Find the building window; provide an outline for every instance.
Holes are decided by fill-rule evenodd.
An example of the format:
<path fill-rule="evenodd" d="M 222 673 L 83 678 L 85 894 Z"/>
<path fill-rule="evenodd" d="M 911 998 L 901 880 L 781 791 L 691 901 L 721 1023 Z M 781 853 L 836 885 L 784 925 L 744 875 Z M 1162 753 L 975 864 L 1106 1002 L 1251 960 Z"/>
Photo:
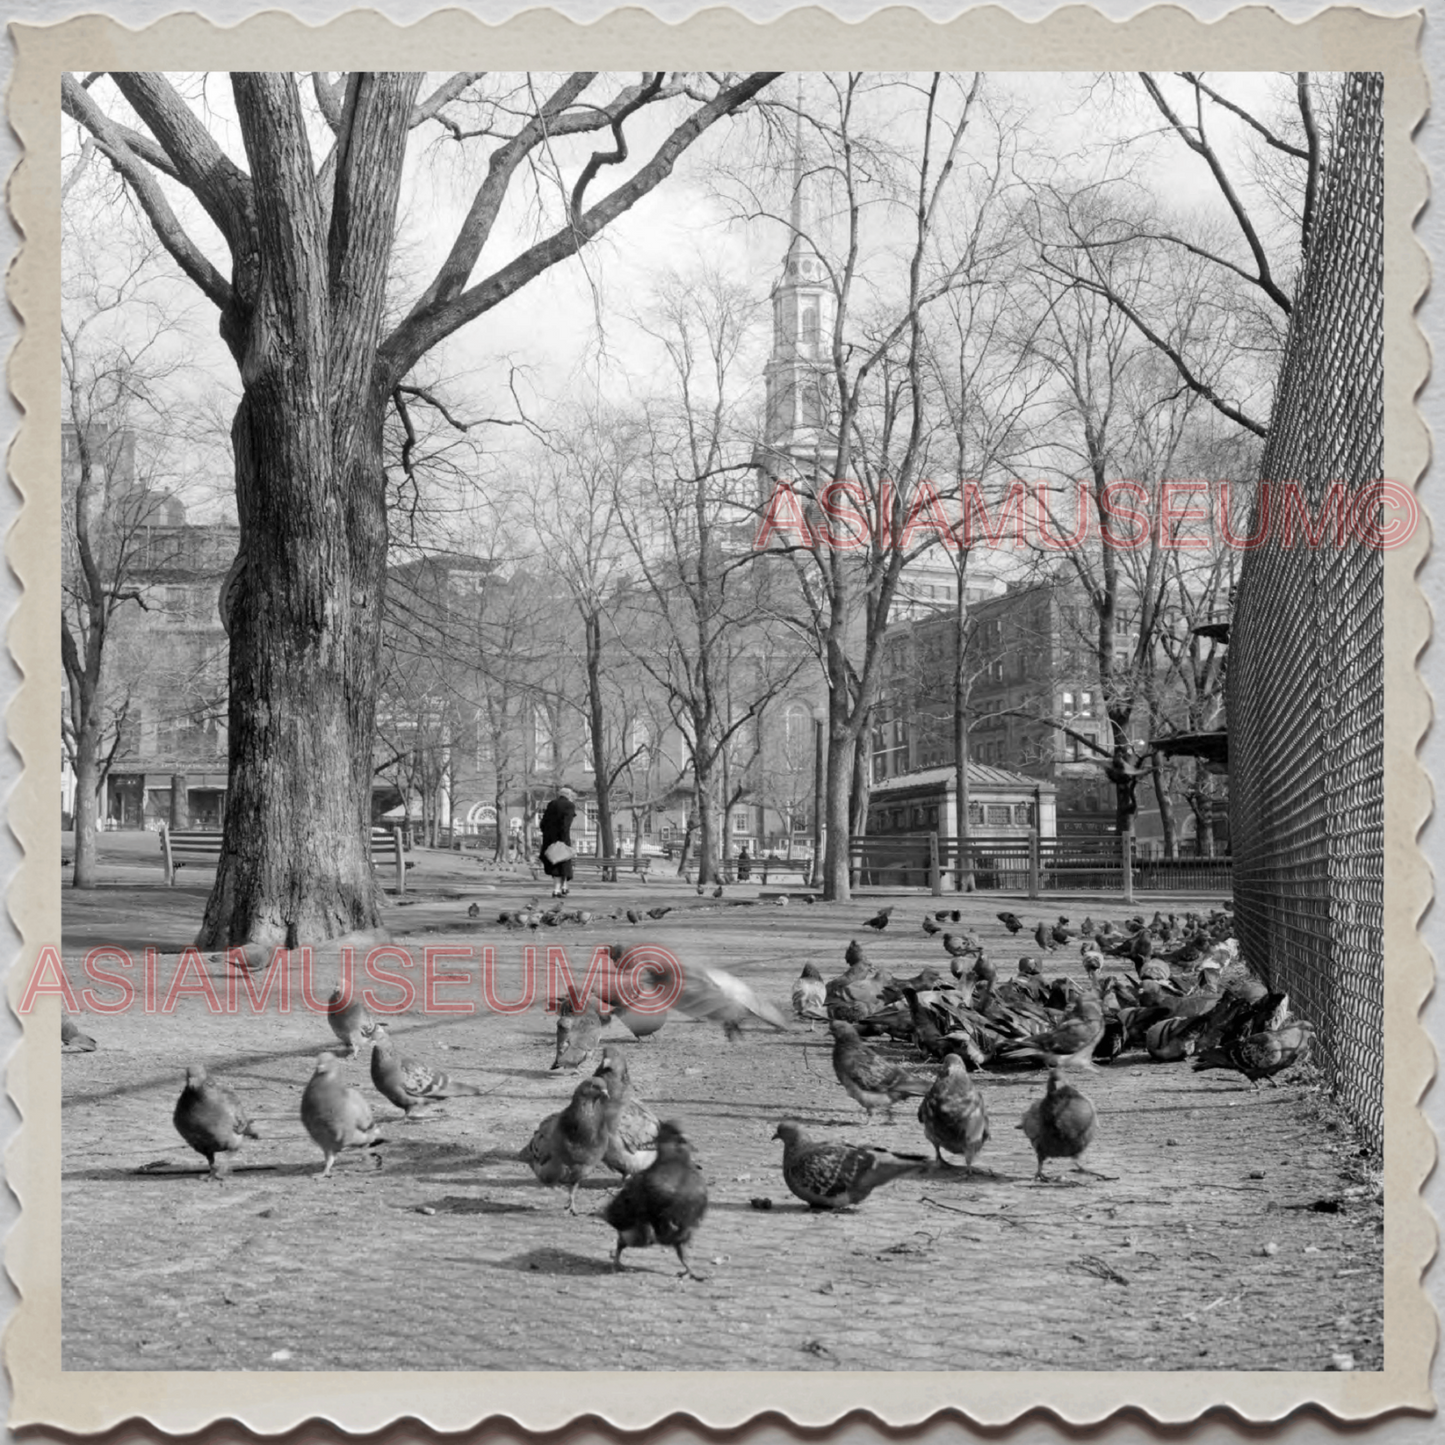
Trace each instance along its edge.
<path fill-rule="evenodd" d="M 1008 826 L 1011 821 L 1011 808 L 1007 805 L 987 805 L 985 810 L 986 816 L 985 822 L 989 825 Z"/>
<path fill-rule="evenodd" d="M 748 834 L 751 830 L 747 809 L 735 809 L 732 815 L 731 830 L 734 835 Z"/>
<path fill-rule="evenodd" d="M 968 807 L 968 817 L 970 825 L 981 825 L 984 820 L 984 811 L 982 805 L 978 804 L 970 803 Z"/>

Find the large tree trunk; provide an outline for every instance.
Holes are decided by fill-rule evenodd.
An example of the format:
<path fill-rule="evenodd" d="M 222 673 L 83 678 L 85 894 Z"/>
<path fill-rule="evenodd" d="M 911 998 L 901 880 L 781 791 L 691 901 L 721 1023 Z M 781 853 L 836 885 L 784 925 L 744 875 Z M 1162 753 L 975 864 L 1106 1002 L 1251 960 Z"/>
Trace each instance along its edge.
<path fill-rule="evenodd" d="M 223 852 L 199 939 L 200 946 L 215 949 L 245 942 L 289 947 L 379 926 L 379 894 L 370 866 L 369 833 L 377 645 L 367 626 L 379 612 L 384 582 L 384 538 L 370 548 L 353 548 L 331 460 L 330 427 L 320 406 L 299 417 L 301 396 L 252 385 L 242 402 L 233 431 L 244 568 L 230 621 L 229 797 Z M 352 481 L 381 493 L 380 405 L 368 427 L 374 469 L 369 480 L 353 473 Z M 288 545 L 288 535 L 306 538 L 302 545 Z"/>
<path fill-rule="evenodd" d="M 408 115 L 421 79 L 416 75 L 353 75 L 348 84 L 332 194 L 320 195 L 299 97 L 290 75 L 238 72 L 232 82 L 254 184 L 257 248 L 253 291 L 238 349 L 244 391 L 232 430 L 242 558 L 230 610 L 229 793 L 223 851 L 198 943 L 212 949 L 248 942 L 292 946 L 379 927 L 379 891 L 369 863 L 370 797 L 386 551 L 382 422 L 394 380 L 380 372 L 377 348 Z"/>
<path fill-rule="evenodd" d="M 74 867 L 72 886 L 78 889 L 89 889 L 96 886 L 99 774 L 98 739 L 90 729 L 83 729 L 76 738 L 75 757 L 74 836 Z"/>

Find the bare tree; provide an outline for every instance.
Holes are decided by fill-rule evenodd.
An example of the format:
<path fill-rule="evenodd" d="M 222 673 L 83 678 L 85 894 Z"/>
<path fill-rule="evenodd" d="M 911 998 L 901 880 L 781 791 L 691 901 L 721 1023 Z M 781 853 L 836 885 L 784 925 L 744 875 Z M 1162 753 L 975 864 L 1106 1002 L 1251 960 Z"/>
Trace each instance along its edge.
<path fill-rule="evenodd" d="M 687 740 L 695 783 L 699 883 L 719 878 L 729 803 L 723 779 L 736 738 L 755 732 L 757 718 L 795 675 L 803 659 L 794 639 L 769 633 L 758 613 L 753 556 L 737 540 L 752 504 L 751 438 L 739 414 L 737 367 L 754 305 L 745 294 L 714 273 L 673 280 L 663 287 L 644 326 L 662 351 L 661 381 L 643 405 L 616 477 L 619 512 L 637 577 L 636 613 L 643 626 L 626 630 L 636 662 L 670 699 L 673 720 Z"/>
<path fill-rule="evenodd" d="M 314 74 L 307 92 L 293 73 L 235 73 L 229 83 L 244 156 L 231 155 L 175 80 L 152 72 L 62 79 L 62 106 L 121 175 L 173 260 L 220 313 L 222 334 L 241 372 L 243 392 L 233 429 L 241 550 L 231 585 L 230 788 L 223 852 L 199 939 L 204 944 L 299 942 L 377 926 L 378 898 L 366 841 L 387 548 L 383 423 L 399 388 L 433 347 L 584 247 L 667 177 L 683 153 L 716 122 L 750 102 L 776 75 L 712 76 L 647 73 L 637 83 L 612 85 L 594 73 L 509 77 L 467 72 L 432 81 L 420 73 Z M 387 277 L 410 141 L 426 137 L 487 154 L 486 171 L 440 266 L 397 325 L 384 326 Z M 522 205 L 532 177 L 531 202 L 540 208 L 538 239 L 474 277 L 505 204 Z M 592 186 L 604 171 L 629 159 L 628 120 L 646 107 L 671 120 L 651 154 L 599 199 Z M 231 263 L 225 275 L 172 201 L 180 187 L 219 232 Z"/>
<path fill-rule="evenodd" d="M 176 425 L 176 414 L 166 400 L 167 382 L 186 365 L 183 318 L 159 281 L 156 249 L 122 226 L 110 227 L 102 243 L 83 212 L 66 230 L 67 264 L 62 284 L 61 348 L 63 433 L 61 661 L 67 687 L 61 739 L 76 778 L 74 887 L 94 887 L 99 790 L 114 758 L 133 733 L 136 719 L 130 682 L 117 666 L 116 645 L 123 642 L 125 616 L 150 606 L 146 576 L 174 560 L 174 536 L 157 531 L 168 496 L 156 487 L 160 458 L 150 438 Z M 96 200 L 95 172 L 87 173 L 83 154 L 66 177 L 66 193 L 92 207 Z"/>
<path fill-rule="evenodd" d="M 1109 145 L 1131 161 L 1143 145 L 1167 146 L 1171 164 L 1192 165 L 1218 202 L 1214 215 L 1175 216 L 1128 178 L 1100 183 L 1108 219 L 1101 225 L 1098 205 L 1089 206 L 1085 223 L 1054 236 L 1044 255 L 1060 274 L 1104 297 L 1173 368 L 1179 381 L 1229 420 L 1262 438 L 1266 434 L 1270 394 L 1292 309 L 1292 291 L 1312 230 L 1327 150 L 1319 118 L 1333 111 L 1324 92 L 1331 80 L 1303 72 L 1275 77 L 1270 98 L 1244 103 L 1227 95 L 1221 82 L 1196 71 L 1165 75 L 1142 72 L 1136 77 L 1144 97 L 1137 136 Z M 1171 284 L 1184 264 L 1208 280 L 1208 307 L 1195 303 L 1199 324 L 1192 331 L 1175 325 Z M 1145 254 L 1161 276 L 1156 286 L 1117 287 L 1119 251 Z M 1216 343 L 1222 338 L 1231 343 L 1223 353 Z"/>
<path fill-rule="evenodd" d="M 883 646 L 905 567 L 920 551 L 952 542 L 949 527 L 927 525 L 940 497 L 928 473 L 943 423 L 929 362 L 930 314 L 954 291 L 981 283 L 1011 242 L 1002 225 L 1000 189 L 1012 135 L 1010 124 L 987 107 L 981 76 L 930 75 L 891 93 L 912 95 L 912 145 L 884 146 L 868 104 L 874 81 L 858 74 L 825 77 L 826 100 L 810 104 L 812 174 L 825 183 L 841 241 L 830 247 L 824 235 L 803 237 L 826 270 L 833 304 L 822 400 L 829 412 L 815 464 L 794 486 L 812 518 L 803 535 L 770 537 L 769 546 L 792 557 L 796 568 L 795 604 L 785 602 L 778 611 L 811 638 L 827 684 L 829 716 L 825 796 L 827 843 L 822 878 L 826 898 L 850 897 L 849 836 L 865 827 L 870 769 L 864 746 L 881 680 Z M 879 220 L 888 217 L 888 246 L 878 248 Z M 851 512 L 857 522 L 834 520 Z"/>

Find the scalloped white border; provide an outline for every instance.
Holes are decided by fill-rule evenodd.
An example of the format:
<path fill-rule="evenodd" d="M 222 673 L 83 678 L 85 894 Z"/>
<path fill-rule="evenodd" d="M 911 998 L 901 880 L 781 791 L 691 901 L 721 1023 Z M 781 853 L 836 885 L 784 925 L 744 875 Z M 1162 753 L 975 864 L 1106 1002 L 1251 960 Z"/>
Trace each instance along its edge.
<path fill-rule="evenodd" d="M 9 466 L 25 502 L 6 549 L 25 590 L 8 638 L 25 681 L 6 718 L 27 769 L 11 800 L 10 825 L 27 853 L 8 894 L 27 965 L 40 943 L 58 937 L 56 704 L 61 690 L 52 623 L 58 609 L 58 496 L 46 480 L 58 475 L 58 396 L 53 383 L 58 287 L 58 72 L 62 68 L 240 69 L 284 62 L 287 68 L 414 65 L 472 42 L 499 68 L 578 63 L 609 68 L 682 64 L 703 50 L 710 64 L 751 68 L 763 50 L 768 64 L 818 70 L 865 57 L 870 69 L 935 63 L 955 45 L 961 69 L 1161 68 L 1182 52 L 1192 68 L 1380 69 L 1386 73 L 1386 475 L 1417 483 L 1428 457 L 1428 438 L 1412 400 L 1428 372 L 1428 351 L 1412 313 L 1427 284 L 1427 261 L 1410 228 L 1426 196 L 1424 171 L 1409 139 L 1426 106 L 1415 19 L 1336 10 L 1298 24 L 1257 6 L 1206 24 L 1176 7 L 1155 7 L 1121 23 L 1074 5 L 1029 23 L 989 6 L 942 24 L 897 7 L 846 23 L 819 9 L 792 10 L 764 27 L 733 11 L 710 9 L 672 26 L 639 9 L 612 12 L 586 24 L 543 10 L 492 25 L 453 9 L 401 28 L 375 12 L 350 13 L 320 27 L 274 12 L 224 28 L 189 13 L 135 31 L 94 15 L 47 27 L 11 27 L 18 57 L 10 96 L 11 121 L 27 151 L 10 184 L 11 210 L 26 239 L 7 285 L 26 332 L 11 357 L 10 387 L 27 414 Z M 1430 634 L 1430 613 L 1413 579 L 1429 548 L 1423 527 L 1409 547 L 1387 555 L 1386 1183 L 1386 1369 L 1379 1374 L 1187 1373 L 612 1374 L 401 1373 L 280 1375 L 110 1372 L 66 1375 L 59 1370 L 59 1059 L 50 1010 L 32 1014 L 6 1081 L 25 1122 L 6 1159 L 23 1214 L 7 1243 L 6 1264 L 22 1298 L 4 1339 L 13 1392 L 11 1422 L 95 1432 L 134 1417 L 176 1433 L 229 1417 L 270 1433 L 319 1417 L 356 1432 L 409 1418 L 452 1431 L 498 1416 L 537 1431 L 592 1417 L 633 1430 L 679 1415 L 724 1429 L 773 1411 L 802 1426 L 824 1426 L 860 1410 L 895 1428 L 946 1412 L 995 1427 L 1036 1409 L 1078 1426 L 1132 1407 L 1163 1423 L 1185 1422 L 1221 1405 L 1249 1422 L 1275 1421 L 1310 1403 L 1345 1421 L 1432 1407 L 1428 1378 L 1436 1321 L 1418 1281 L 1434 1250 L 1434 1225 L 1418 1194 L 1435 1146 L 1415 1103 L 1433 1074 L 1433 1056 L 1417 1017 L 1433 972 L 1415 925 L 1431 899 L 1431 876 L 1415 840 L 1430 811 L 1431 787 L 1415 756 L 1431 707 L 1414 665 Z M 12 1005 L 22 967 L 10 970 Z"/>

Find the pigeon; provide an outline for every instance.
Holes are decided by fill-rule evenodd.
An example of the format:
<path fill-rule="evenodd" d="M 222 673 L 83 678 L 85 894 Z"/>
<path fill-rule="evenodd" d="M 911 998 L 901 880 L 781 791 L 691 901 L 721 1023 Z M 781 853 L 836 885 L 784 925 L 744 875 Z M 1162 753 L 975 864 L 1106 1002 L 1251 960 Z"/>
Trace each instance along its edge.
<path fill-rule="evenodd" d="M 870 966 L 861 957 L 859 962 L 851 965 L 842 975 L 828 981 L 825 986 L 825 1010 L 829 1019 L 838 1018 L 855 1024 L 875 1013 L 882 1003 L 881 988 Z"/>
<path fill-rule="evenodd" d="M 96 1041 L 81 1030 L 67 1014 L 62 1013 L 61 1026 L 62 1050 L 73 1047 L 78 1051 L 90 1052 L 97 1049 Z"/>
<path fill-rule="evenodd" d="M 358 1090 L 345 1084 L 340 1074 L 340 1059 L 328 1051 L 319 1055 L 314 1072 L 303 1093 L 300 1108 L 302 1124 L 325 1155 L 325 1166 L 317 1178 L 330 1177 L 336 1156 L 346 1147 L 368 1147 L 381 1142 L 379 1129 L 374 1125 L 370 1107 Z"/>
<path fill-rule="evenodd" d="M 1093 1103 L 1082 1093 L 1062 1080 L 1058 1070 L 1051 1069 L 1045 1094 L 1031 1105 L 1019 1125 L 1033 1145 L 1038 1160 L 1037 1179 L 1045 1180 L 1044 1161 L 1050 1158 L 1073 1158 L 1076 1171 L 1094 1174 L 1079 1162 L 1095 1136 L 1097 1114 Z"/>
<path fill-rule="evenodd" d="M 846 966 L 851 967 L 868 964 L 865 952 L 856 939 L 851 939 L 849 945 L 845 950 L 844 959 Z"/>
<path fill-rule="evenodd" d="M 551 1070 L 566 1068 L 580 1069 L 596 1050 L 604 1024 L 596 1000 L 589 997 L 580 1012 L 573 1012 L 569 1000 L 565 997 L 558 1000 L 558 1014 L 556 1028 L 556 1050 Z"/>
<path fill-rule="evenodd" d="M 480 905 L 474 902 L 469 905 L 466 916 L 470 919 L 477 919 L 480 915 Z"/>
<path fill-rule="evenodd" d="M 1090 1058 L 1104 1031 L 1102 1005 L 1098 996 L 1088 995 L 1079 998 L 1070 1017 L 1054 1028 L 1034 1034 L 1024 1040 L 1004 1045 L 995 1055 L 995 1061 L 1012 1064 L 1043 1063 L 1053 1068 L 1076 1063 L 1092 1069 Z"/>
<path fill-rule="evenodd" d="M 643 915 L 633 908 L 628 908 L 625 913 L 625 917 L 630 924 L 636 925 L 640 923 Z"/>
<path fill-rule="evenodd" d="M 218 1165 L 218 1156 L 239 1150 L 244 1138 L 257 1139 L 261 1137 L 235 1092 L 227 1086 L 209 1078 L 204 1066 L 198 1064 L 187 1067 L 185 1085 L 174 1110 L 173 1119 L 176 1129 L 189 1146 L 205 1157 L 210 1167 L 208 1177 L 219 1180 L 224 1172 Z"/>
<path fill-rule="evenodd" d="M 1050 936 L 1057 945 L 1064 946 L 1071 942 L 1075 935 L 1064 926 L 1069 922 L 1066 917 L 1061 916 L 1059 920 L 1050 930 Z"/>
<path fill-rule="evenodd" d="M 1260 1080 L 1268 1079 L 1275 1088 L 1274 1076 L 1307 1056 L 1313 1036 L 1313 1027 L 1306 1021 L 1293 1021 L 1223 1042 L 1218 1047 L 1200 1052 L 1193 1065 L 1195 1071 L 1224 1068 L 1239 1072 L 1249 1079 L 1252 1089 L 1258 1090 Z"/>
<path fill-rule="evenodd" d="M 647 910 L 647 915 L 650 919 L 659 920 L 672 910 L 670 906 L 666 907 L 660 906 Z"/>
<path fill-rule="evenodd" d="M 806 1019 L 812 1022 L 826 1017 L 825 1008 L 825 984 L 816 965 L 810 962 L 804 964 L 801 975 L 793 984 L 791 998 L 794 1015 L 799 1019 Z"/>
<path fill-rule="evenodd" d="M 1023 929 L 1024 925 L 1012 912 L 1003 911 L 995 916 L 1000 920 L 1011 935 L 1015 935 Z"/>
<path fill-rule="evenodd" d="M 945 932 L 942 940 L 944 948 L 951 957 L 958 958 L 968 955 L 971 951 L 966 941 L 950 932 Z"/>
<path fill-rule="evenodd" d="M 359 995 L 352 995 L 343 1006 L 342 999 L 342 986 L 338 983 L 327 1002 L 328 1021 L 334 1033 L 347 1049 L 345 1057 L 351 1058 L 359 1054 L 359 1039 L 372 1037 L 376 1024 Z"/>
<path fill-rule="evenodd" d="M 715 899 L 719 899 L 723 897 L 724 889 L 722 884 L 718 884 L 714 889 L 711 896 Z"/>
<path fill-rule="evenodd" d="M 1086 939 L 1092 939 L 1095 935 L 1096 930 L 1092 917 L 1087 915 L 1080 927 L 1080 935 Z"/>
<path fill-rule="evenodd" d="M 1042 921 L 1037 924 L 1033 937 L 1041 950 L 1052 951 L 1058 947 L 1051 934 Z"/>
<path fill-rule="evenodd" d="M 788 1030 L 786 1019 L 774 1005 L 758 996 L 750 986 L 727 971 L 698 964 L 683 966 L 673 958 L 646 964 L 647 988 L 663 996 L 676 991 L 675 1007 L 690 1018 L 719 1021 L 730 1040 L 741 1036 L 741 1022 L 750 1016 L 782 1031 Z"/>
<path fill-rule="evenodd" d="M 893 905 L 880 910 L 872 917 L 864 922 L 863 926 L 873 929 L 877 932 L 881 932 L 887 926 L 890 916 L 893 911 Z"/>
<path fill-rule="evenodd" d="M 907 1004 L 915 1043 L 919 1050 L 931 1058 L 939 1058 L 948 1052 L 948 1046 L 938 1025 L 928 1008 L 920 999 L 918 989 L 907 984 L 902 991 Z"/>
<path fill-rule="evenodd" d="M 633 1093 L 627 1062 L 616 1045 L 607 1045 L 603 1051 L 603 1058 L 593 1077 L 601 1079 L 607 1089 L 609 1100 L 607 1121 L 608 1137 L 603 1162 L 612 1171 L 625 1176 L 636 1174 L 649 1167 L 656 1158 L 659 1122 L 652 1110 Z"/>
<path fill-rule="evenodd" d="M 392 1043 L 386 1026 L 377 1023 L 374 1029 L 370 1069 L 371 1079 L 378 1092 L 410 1117 L 413 1111 L 431 1102 L 458 1096 L 476 1096 L 483 1091 L 476 1085 L 452 1080 L 446 1073 L 435 1070 L 423 1062 L 398 1053 Z"/>
<path fill-rule="evenodd" d="M 608 1145 L 607 1111 L 609 1097 L 606 1084 L 595 1076 L 581 1080 L 565 1109 L 544 1119 L 517 1157 L 528 1166 L 539 1181 L 548 1186 L 566 1186 L 569 1190 L 567 1210 L 574 1215 L 577 1189 L 586 1177 L 602 1160 Z"/>
<path fill-rule="evenodd" d="M 1196 1046 L 1194 1037 L 1203 1026 L 1205 1015 L 1192 1016 L 1171 1016 L 1152 1024 L 1146 1031 L 1145 1044 L 1150 1057 L 1159 1062 L 1176 1062 L 1191 1054 Z"/>
<path fill-rule="evenodd" d="M 603 1217 L 618 1234 L 612 1258 L 614 1270 L 621 1270 L 622 1250 L 660 1244 L 674 1248 L 686 1277 L 701 1279 L 692 1269 L 685 1250 L 708 1210 L 707 1187 L 681 1128 L 674 1120 L 659 1124 L 655 1160 L 644 1170 L 631 1176 L 606 1206 Z"/>
<path fill-rule="evenodd" d="M 945 1073 L 936 1079 L 919 1106 L 918 1115 L 926 1136 L 935 1148 L 939 1163 L 943 1165 L 942 1150 L 963 1155 L 967 1171 L 972 1175 L 974 1159 L 989 1138 L 988 1115 L 982 1096 L 967 1073 L 963 1059 L 955 1052 L 944 1057 Z"/>
<path fill-rule="evenodd" d="M 786 1121 L 779 1124 L 773 1137 L 784 1142 L 783 1177 L 790 1191 L 814 1210 L 839 1210 L 861 1203 L 874 1189 L 898 1178 L 929 1172 L 933 1164 L 924 1157 L 900 1155 L 841 1143 L 825 1143 L 810 1141 L 798 1125 Z"/>
<path fill-rule="evenodd" d="M 615 986 L 606 992 L 610 1007 L 606 1022 L 616 1021 L 624 1026 L 638 1039 L 648 1038 L 662 1029 L 667 1020 L 667 1011 L 634 1009 L 622 1000 Z M 627 947 L 619 943 L 607 946 L 613 967 L 620 968 L 628 952 Z"/>
<path fill-rule="evenodd" d="M 942 931 L 940 925 L 931 918 L 925 916 L 922 923 L 923 932 L 930 936 L 937 934 Z"/>
<path fill-rule="evenodd" d="M 889 1062 L 863 1041 L 852 1024 L 836 1018 L 829 1025 L 834 1038 L 833 1064 L 836 1077 L 844 1089 L 871 1117 L 875 1109 L 883 1108 L 891 1115 L 894 1104 L 904 1097 L 926 1095 L 932 1083 L 909 1074 L 900 1067 Z"/>

